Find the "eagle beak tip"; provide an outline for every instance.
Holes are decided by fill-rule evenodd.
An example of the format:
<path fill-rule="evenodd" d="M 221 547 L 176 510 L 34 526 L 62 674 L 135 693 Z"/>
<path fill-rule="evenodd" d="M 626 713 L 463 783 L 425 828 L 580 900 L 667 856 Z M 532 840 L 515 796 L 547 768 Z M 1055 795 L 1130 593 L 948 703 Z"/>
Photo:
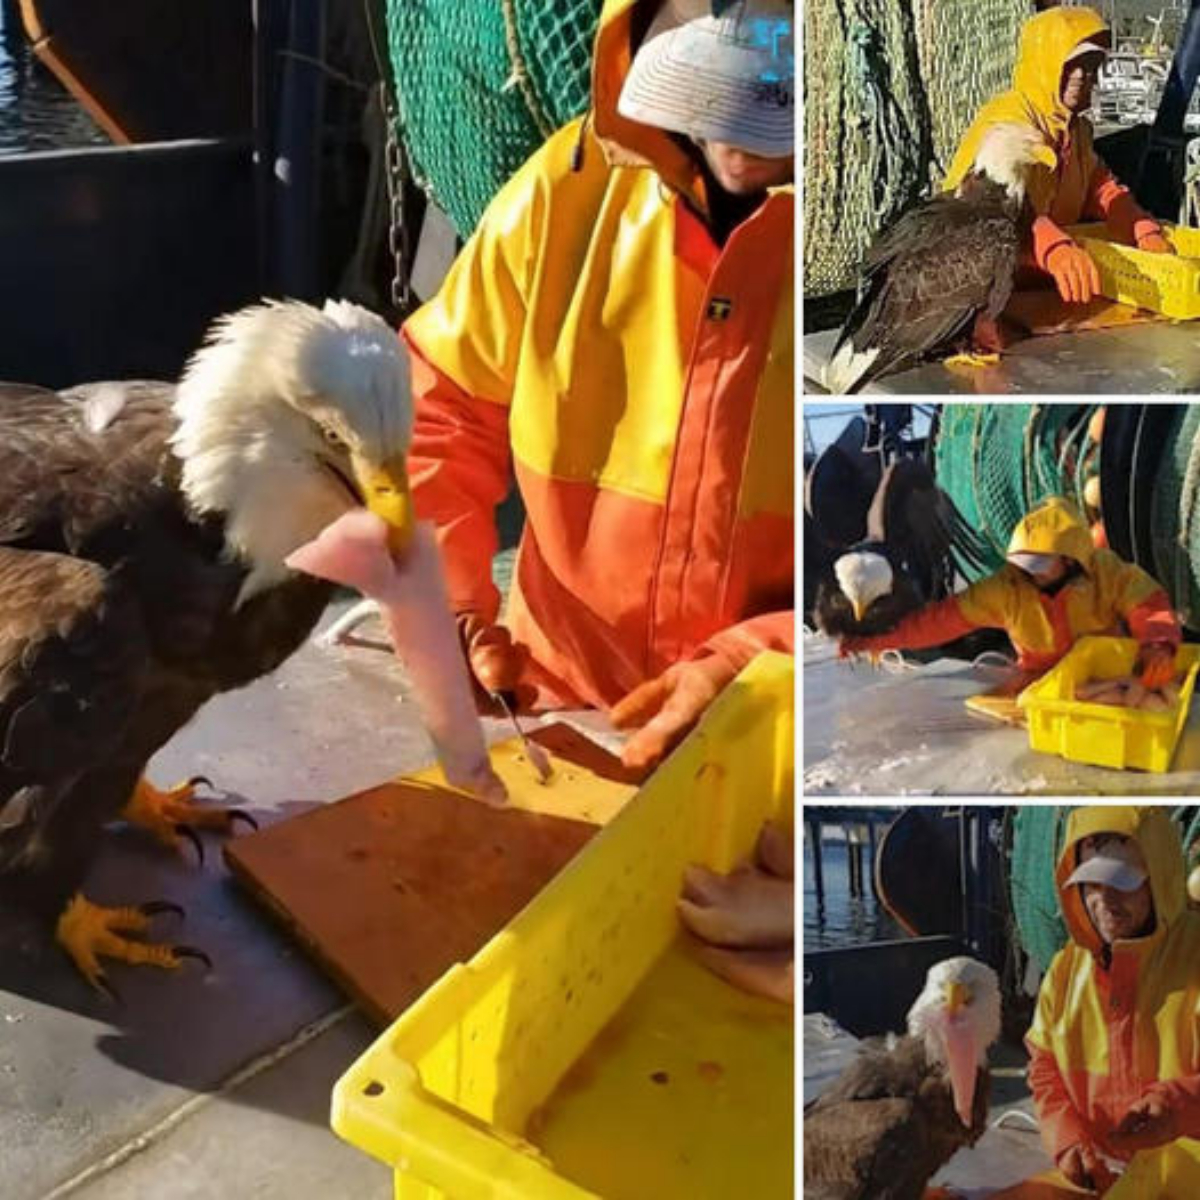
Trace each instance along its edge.
<path fill-rule="evenodd" d="M 355 472 L 368 509 L 382 519 L 388 527 L 388 548 L 394 557 L 403 557 L 411 546 L 415 532 L 415 519 L 404 458 L 396 458 L 382 464 L 355 462 Z"/>

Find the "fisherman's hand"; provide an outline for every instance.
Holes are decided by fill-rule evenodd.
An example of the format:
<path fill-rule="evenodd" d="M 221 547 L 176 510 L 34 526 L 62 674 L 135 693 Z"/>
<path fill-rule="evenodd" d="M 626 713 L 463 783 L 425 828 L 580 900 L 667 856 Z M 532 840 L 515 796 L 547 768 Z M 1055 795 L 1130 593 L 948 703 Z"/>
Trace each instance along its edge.
<path fill-rule="evenodd" d="M 1046 260 L 1046 268 L 1053 278 L 1063 301 L 1071 303 L 1088 303 L 1100 290 L 1100 276 L 1095 263 L 1082 247 L 1071 241 L 1064 241 L 1049 251 Z"/>
<path fill-rule="evenodd" d="M 1075 1186 L 1088 1189 L 1102 1195 L 1112 1186 L 1116 1178 L 1095 1148 L 1087 1143 L 1080 1143 L 1063 1152 L 1057 1164 L 1060 1172 Z"/>
<path fill-rule="evenodd" d="M 1137 238 L 1137 248 L 1146 252 L 1169 254 L 1173 255 L 1177 253 L 1176 249 L 1162 232 L 1148 232 Z"/>
<path fill-rule="evenodd" d="M 689 732 L 720 692 L 735 676 L 736 670 L 722 655 L 713 653 L 703 658 L 677 663 L 655 678 L 639 686 L 619 701 L 609 715 L 618 730 L 636 730 L 622 749 L 622 762 L 631 770 L 648 772 Z"/>
<path fill-rule="evenodd" d="M 490 622 L 476 613 L 464 613 L 457 616 L 457 628 L 474 686 L 476 706 L 483 713 L 495 713 L 497 709 L 492 697 L 495 693 L 506 692 L 518 699 L 518 707 L 522 697 L 521 680 L 530 658 L 527 648 L 513 641 L 510 633 L 504 626 Z"/>
<path fill-rule="evenodd" d="M 1109 1139 L 1114 1149 L 1130 1155 L 1139 1150 L 1152 1148 L 1169 1143 L 1181 1135 L 1175 1113 L 1169 1101 L 1163 1094 L 1152 1089 L 1129 1108 Z"/>
<path fill-rule="evenodd" d="M 1169 643 L 1156 642 L 1144 644 L 1139 650 L 1133 673 L 1139 677 L 1142 685 L 1149 690 L 1161 689 L 1175 677 L 1175 647 Z"/>

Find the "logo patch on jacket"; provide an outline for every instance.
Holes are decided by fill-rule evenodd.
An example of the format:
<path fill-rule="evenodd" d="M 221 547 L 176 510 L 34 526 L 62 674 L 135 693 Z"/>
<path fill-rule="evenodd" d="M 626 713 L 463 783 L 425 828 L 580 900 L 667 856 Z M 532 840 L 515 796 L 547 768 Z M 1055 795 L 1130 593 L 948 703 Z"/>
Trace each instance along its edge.
<path fill-rule="evenodd" d="M 732 300 L 715 296 L 709 303 L 707 310 L 708 319 L 716 321 L 722 321 L 728 318 L 732 309 Z"/>

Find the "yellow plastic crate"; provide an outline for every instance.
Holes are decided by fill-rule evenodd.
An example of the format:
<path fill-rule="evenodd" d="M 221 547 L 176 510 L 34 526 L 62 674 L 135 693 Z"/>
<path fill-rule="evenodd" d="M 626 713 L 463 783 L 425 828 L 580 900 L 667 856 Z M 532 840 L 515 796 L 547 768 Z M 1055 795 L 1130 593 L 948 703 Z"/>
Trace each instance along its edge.
<path fill-rule="evenodd" d="M 1167 1145 L 1137 1153 L 1119 1180 L 1107 1194 L 1108 1200 L 1146 1200 L 1152 1196 L 1155 1200 L 1191 1200 L 1200 1195 L 1200 1141 L 1192 1138 L 1181 1138 Z"/>
<path fill-rule="evenodd" d="M 643 1200 L 684 1200 L 702 1196 L 786 1196 L 792 1193 L 793 1024 L 791 1010 L 732 990 L 681 952 L 676 904 L 688 862 L 727 872 L 749 856 L 764 820 L 793 821 L 794 662 L 787 655 L 761 654 L 718 699 L 698 727 L 627 805 L 521 913 L 468 963 L 454 967 L 384 1033 L 340 1079 L 333 1093 L 332 1126 L 343 1138 L 394 1167 L 398 1200 Z M 548 1111 L 565 1096 L 560 1121 Z"/>
<path fill-rule="evenodd" d="M 1146 252 L 1111 241 L 1104 224 L 1077 225 L 1068 230 L 1082 245 L 1096 263 L 1101 281 L 1101 293 L 1110 299 L 1181 320 L 1200 318 L 1200 230 L 1163 223 L 1164 233 L 1177 251 L 1176 256 Z"/>
<path fill-rule="evenodd" d="M 1131 673 L 1139 645 L 1133 638 L 1083 637 L 1052 670 L 1022 691 L 1017 701 L 1026 714 L 1031 747 L 1038 751 L 1057 754 L 1070 760 L 1120 769 L 1133 768 L 1159 772 L 1168 771 L 1191 701 L 1200 659 L 1200 646 L 1182 645 L 1176 654 L 1176 671 L 1186 673 L 1175 711 L 1145 712 L 1074 700 L 1075 686 L 1094 678 L 1114 678 Z"/>

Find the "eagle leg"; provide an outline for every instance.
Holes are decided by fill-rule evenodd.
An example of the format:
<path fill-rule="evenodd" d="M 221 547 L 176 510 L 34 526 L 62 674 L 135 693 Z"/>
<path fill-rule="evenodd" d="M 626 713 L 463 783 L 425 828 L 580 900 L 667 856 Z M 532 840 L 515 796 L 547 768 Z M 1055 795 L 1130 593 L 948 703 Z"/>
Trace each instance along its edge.
<path fill-rule="evenodd" d="M 182 911 L 178 906 L 160 902 L 154 902 L 135 907 L 105 908 L 95 905 L 77 892 L 68 903 L 57 921 L 56 939 L 64 948 L 82 974 L 94 988 L 115 998 L 115 993 L 99 964 L 99 956 L 135 964 L 153 965 L 165 969 L 176 969 L 186 957 L 200 959 L 211 969 L 211 959 L 201 950 L 185 945 L 166 946 L 123 937 L 123 933 L 141 933 L 147 929 L 153 916 L 164 911 Z"/>
<path fill-rule="evenodd" d="M 119 815 L 125 821 L 149 830 L 161 843 L 173 849 L 181 845 L 181 838 L 186 838 L 196 849 L 200 863 L 204 861 L 204 850 L 194 830 L 198 828 L 230 832 L 234 823 L 240 819 L 256 830 L 258 825 L 254 818 L 240 809 L 215 807 L 193 803 L 197 786 L 210 783 L 204 776 L 196 776 L 165 791 L 158 790 L 144 777 L 139 780 L 132 795 Z"/>

